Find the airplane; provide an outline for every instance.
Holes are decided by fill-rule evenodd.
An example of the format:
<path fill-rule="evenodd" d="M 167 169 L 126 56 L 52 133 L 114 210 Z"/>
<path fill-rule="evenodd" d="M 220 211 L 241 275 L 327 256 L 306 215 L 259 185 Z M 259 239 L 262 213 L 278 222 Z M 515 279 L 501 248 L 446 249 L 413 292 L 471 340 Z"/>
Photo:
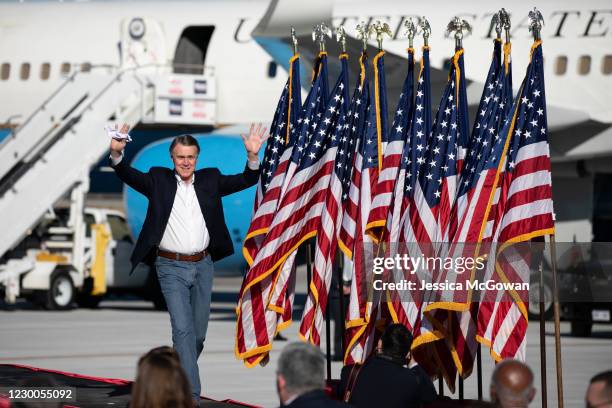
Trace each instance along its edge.
<path fill-rule="evenodd" d="M 16 163 L 4 166 L 0 177 L 3 191 L 11 191 L 13 176 L 25 168 L 34 171 L 39 145 L 60 140 L 66 133 L 62 128 L 82 124 L 93 114 L 82 106 L 94 104 L 101 98 L 107 99 L 96 115 L 101 124 L 88 130 L 104 138 L 103 124 L 126 116 L 137 124 L 134 140 L 126 150 L 126 159 L 130 161 L 142 147 L 165 137 L 188 132 L 206 134 L 223 129 L 227 136 L 213 144 L 214 137 L 202 141 L 205 152 L 203 161 L 212 161 L 226 173 L 236 166 L 243 167 L 245 159 L 239 131 L 227 125 L 268 121 L 286 80 L 286 75 L 271 56 L 250 34 L 261 22 L 269 6 L 268 1 L 211 1 L 173 2 L 0 2 L 0 94 L 4 95 L 0 106 L 1 150 Z M 122 185 L 109 170 L 103 147 L 81 152 L 94 156 L 88 186 L 95 196 L 120 196 Z M 298 30 L 307 31 L 330 11 L 325 1 L 318 0 L 302 6 L 286 4 L 276 9 L 288 8 L 297 13 L 290 23 Z M 239 236 L 248 225 L 247 207 L 234 197 L 231 205 L 226 204 L 226 217 L 234 222 L 229 229 Z M 17 230 L 0 250 L 0 257 L 33 227 L 37 216 L 19 226 L 7 225 L 1 228 Z M 56 198 L 66 194 L 66 186 L 46 185 L 40 195 L 52 205 Z M 127 205 L 128 221 L 135 235 L 139 232 L 139 218 L 144 207 Z M 141 86 L 127 97 L 119 96 L 121 85 L 116 84 L 128 75 Z M 236 269 L 245 263 L 238 250 L 236 255 L 218 266 Z M 21 149 L 19 139 L 30 138 L 30 131 L 42 140 Z M 283 44 L 268 42 L 269 48 L 292 50 Z M 42 112 L 58 111 L 41 120 Z M 40 206 L 33 213 L 43 211 Z"/>
<path fill-rule="evenodd" d="M 455 42 L 443 33 L 448 22 L 456 15 L 469 21 L 476 30 L 464 39 L 466 75 L 469 82 L 468 95 L 471 105 L 477 105 L 491 56 L 494 32 L 490 25 L 491 16 L 504 4 L 480 1 L 458 4 L 439 1 L 412 3 L 391 0 L 375 2 L 361 0 L 310 1 L 306 4 L 287 1 L 235 1 L 169 2 L 147 1 L 119 2 L 84 1 L 0 3 L 0 95 L 0 123 L 9 129 L 21 124 L 74 74 L 114 68 L 166 69 L 165 82 L 154 84 L 159 93 L 154 115 L 145 115 L 135 130 L 136 142 L 126 152 L 134 167 L 145 170 L 154 165 L 170 165 L 167 137 L 188 131 L 196 134 L 204 150 L 198 166 L 218 166 L 224 174 L 241 171 L 244 155 L 239 135 L 252 122 L 269 122 L 287 76 L 288 59 L 292 54 L 289 27 L 297 26 L 302 66 L 303 93 L 307 91 L 309 69 L 318 50 L 309 37 L 313 22 L 326 21 L 332 26 L 345 25 L 350 37 L 351 81 L 357 77 L 356 60 L 362 44 L 355 37 L 355 25 L 362 20 L 369 23 L 379 20 L 390 24 L 394 37 L 384 40 L 389 106 L 394 106 L 404 76 L 407 41 L 403 35 L 403 22 L 408 18 L 428 17 L 432 28 L 431 44 L 432 90 L 442 89 Z M 548 111 L 559 240 L 589 241 L 607 236 L 596 232 L 593 210 L 598 192 L 611 184 L 606 175 L 610 170 L 612 107 L 605 96 L 612 94 L 612 51 L 610 43 L 612 11 L 604 0 L 589 0 L 578 4 L 567 1 L 538 3 L 545 20 L 543 32 Z M 226 217 L 237 253 L 218 268 L 243 270 L 246 265 L 240 254 L 241 241 L 248 229 L 254 189 L 223 199 Z M 512 51 L 515 91 L 524 73 L 532 40 L 526 18 L 534 3 L 521 0 L 512 4 Z M 133 234 L 140 232 L 147 201 L 130 189 L 124 190 L 124 204 Z M 91 185 L 112 178 L 104 157 L 93 169 Z M 338 69 L 333 57 L 338 54 L 338 45 L 329 40 L 331 81 Z M 207 100 L 184 88 L 201 86 L 208 80 Z M 367 47 L 372 56 L 377 46 L 372 38 Z M 415 42 L 418 49 L 422 43 L 418 37 Z"/>

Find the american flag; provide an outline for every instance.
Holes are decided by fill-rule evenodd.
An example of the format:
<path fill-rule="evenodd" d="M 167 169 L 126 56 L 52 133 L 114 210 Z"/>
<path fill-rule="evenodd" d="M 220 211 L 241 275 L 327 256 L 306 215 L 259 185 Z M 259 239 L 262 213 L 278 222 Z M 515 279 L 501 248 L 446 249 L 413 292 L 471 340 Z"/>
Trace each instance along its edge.
<path fill-rule="evenodd" d="M 333 173 L 336 155 L 340 141 L 344 120 L 347 71 L 345 63 L 345 69 L 337 82 L 329 102 L 323 110 L 317 109 L 317 123 L 306 136 L 307 143 L 304 147 L 302 157 L 293 156 L 292 163 L 296 167 L 265 240 L 250 271 L 256 274 L 266 274 L 275 271 L 287 258 L 295 253 L 297 249 L 305 240 L 314 236 L 320 230 L 321 218 Z M 326 271 L 320 268 L 321 264 L 317 262 L 311 285 L 310 301 L 319 303 L 321 311 L 325 310 L 327 299 Z M 284 277 L 277 275 L 280 280 Z"/>
<path fill-rule="evenodd" d="M 420 243 L 422 254 L 428 256 L 436 255 L 442 258 L 448 249 L 439 244 L 447 241 L 451 218 L 451 212 L 457 193 L 457 180 L 461 171 L 463 150 L 467 143 L 467 110 L 465 84 L 463 70 L 463 48 L 455 51 L 450 69 L 448 82 L 444 90 L 432 130 L 426 156 L 420 160 L 421 166 L 414 192 L 414 203 L 410 207 L 410 220 L 415 238 L 407 241 Z M 444 364 L 440 368 L 449 386 L 453 387 L 456 367 L 451 363 L 457 359 L 448 359 L 448 347 L 442 339 L 448 334 L 448 328 L 443 325 L 448 321 L 448 311 L 435 312 L 447 308 L 448 303 L 437 301 L 441 297 L 437 291 L 427 291 L 423 295 L 422 316 L 416 325 L 416 338 L 415 342 L 417 346 L 431 343 L 428 353 L 438 355 Z M 444 282 L 446 274 L 443 269 L 428 270 L 432 282 Z"/>
<path fill-rule="evenodd" d="M 429 48 L 424 46 L 422 55 L 417 83 L 416 97 L 411 109 L 406 111 L 398 107 L 395 115 L 406 116 L 407 140 L 403 147 L 400 165 L 393 193 L 393 199 L 386 223 L 386 237 L 385 241 L 392 256 L 396 252 L 418 253 L 415 233 L 410 223 L 409 209 L 413 201 L 416 181 L 427 150 L 428 140 L 431 127 L 431 102 L 430 79 Z M 390 294 L 388 298 L 389 311 L 394 322 L 400 322 L 413 331 L 419 318 L 420 310 L 420 302 L 413 298 L 411 291 L 398 291 Z M 415 279 L 416 275 L 407 276 L 401 271 L 394 271 L 394 281 L 398 282 L 406 278 Z"/>
<path fill-rule="evenodd" d="M 275 202 L 275 192 L 265 196 L 275 173 L 280 161 L 281 167 L 275 181 L 282 181 L 288 160 L 288 155 L 281 161 L 284 151 L 292 147 L 295 143 L 298 125 L 300 121 L 301 111 L 301 94 L 299 60 L 299 55 L 295 54 L 290 61 L 289 76 L 275 113 L 271 128 L 271 133 L 262 162 L 262 168 L 254 205 L 253 218 L 257 220 L 258 209 L 265 197 L 267 204 Z M 279 316 L 278 330 L 285 328 L 290 324 L 294 296 L 295 278 L 286 282 L 282 282 L 275 286 L 275 295 L 271 306 L 284 310 Z M 249 265 L 250 265 L 265 236 L 265 229 L 252 231 L 243 248 L 243 253 Z M 267 220 L 262 218 L 251 224 L 263 226 Z M 283 267 L 290 269 L 294 266 L 292 262 Z M 282 292 L 277 293 L 279 286 Z"/>
<path fill-rule="evenodd" d="M 465 160 L 458 190 L 458 196 L 453 210 L 450 235 L 452 257 L 476 257 L 482 249 L 480 245 L 502 168 L 501 160 L 507 147 L 506 138 L 499 135 L 512 103 L 512 89 L 509 44 L 505 45 L 504 61 L 501 60 L 501 39 L 495 39 L 494 44 L 493 57 L 479 106 L 478 115 L 473 128 L 469 152 Z M 439 320 L 450 318 L 452 322 L 447 322 L 447 329 L 453 333 L 447 339 L 459 373 L 465 377 L 471 372 L 477 347 L 476 334 L 477 304 L 471 302 L 471 295 L 468 290 L 461 291 L 455 290 L 455 308 L 464 310 L 448 314 Z M 474 279 L 473 273 L 470 279 Z"/>
<path fill-rule="evenodd" d="M 500 163 L 506 140 L 500 134 L 504 121 L 510 110 L 513 99 L 512 91 L 511 70 L 509 59 L 509 53 L 505 53 L 503 64 L 501 58 L 501 40 L 495 39 L 493 57 L 479 106 L 478 115 L 473 128 L 469 151 L 459 185 L 458 195 L 454 210 L 450 236 L 451 241 L 462 243 L 474 243 L 482 241 L 484 233 L 484 228 L 499 174 L 501 170 Z M 508 43 L 505 48 L 509 51 Z"/>
<path fill-rule="evenodd" d="M 528 323 L 527 314 L 527 302 L 528 294 L 524 290 L 519 294 L 503 291 L 496 291 L 486 295 L 485 300 L 480 303 L 478 314 L 477 340 L 489 348 L 491 354 L 496 361 L 500 361 L 505 358 L 513 358 L 525 361 L 526 353 L 526 332 Z M 498 282 L 528 282 L 531 271 L 532 252 L 528 245 L 521 243 L 494 243 L 491 249 L 496 251 L 496 261 L 489 264 L 486 279 L 492 279 Z"/>
<path fill-rule="evenodd" d="M 289 153 L 296 140 L 298 127 L 301 120 L 301 93 L 299 59 L 299 55 L 297 54 L 290 59 L 289 76 L 278 103 L 270 130 L 271 130 L 262 162 L 262 167 L 258 184 L 251 223 L 243 248 L 243 254 L 249 265 L 252 264 L 253 260 L 269 224 L 269 215 L 275 208 L 278 197 L 279 184 L 281 184 L 288 164 Z M 263 205 L 262 211 L 257 210 Z"/>
<path fill-rule="evenodd" d="M 450 69 L 448 83 L 443 93 L 431 134 L 429 146 L 425 158 L 420 160 L 422 164 L 414 192 L 414 207 L 416 211 L 411 211 L 411 220 L 412 226 L 416 232 L 414 240 L 425 247 L 424 254 L 435 252 L 439 256 L 445 256 L 448 249 L 440 246 L 440 242 L 447 242 L 451 216 L 451 209 L 455 201 L 457 190 L 457 181 L 459 172 L 458 155 L 460 148 L 460 141 L 467 131 L 464 127 L 468 108 L 461 103 L 464 99 L 465 89 L 465 83 L 461 81 L 463 68 L 463 49 L 459 49 L 455 52 Z M 427 312 L 448 306 L 445 302 L 438 302 L 438 295 L 435 291 L 425 296 L 428 301 L 423 311 Z M 443 282 L 448 275 L 445 270 L 430 270 L 432 282 Z"/>
<path fill-rule="evenodd" d="M 355 138 L 349 138 L 350 145 L 349 148 L 354 149 L 355 153 L 351 175 L 351 181 L 348 193 L 343 194 L 343 217 L 341 227 L 338 233 L 338 243 L 339 247 L 349 259 L 353 259 L 353 251 L 355 244 L 357 215 L 359 211 L 359 206 L 363 159 L 361 150 L 363 143 L 362 138 L 366 131 L 367 120 L 370 107 L 370 91 L 367 66 L 368 62 L 367 54 L 364 52 L 360 57 L 360 71 L 359 98 L 355 101 L 356 105 L 356 109 L 351 109 L 353 124 L 351 129 Z"/>
<path fill-rule="evenodd" d="M 384 79 L 384 52 L 380 50 L 373 60 L 374 74 L 374 98 L 370 97 L 364 143 L 360 148 L 354 169 L 353 180 L 360 179 L 359 193 L 356 197 L 349 193 L 351 201 L 357 198 L 357 206 L 356 211 L 344 215 L 343 226 L 348 215 L 355 226 L 355 230 L 353 250 L 354 255 L 353 274 L 347 319 L 347 335 L 348 343 L 345 355 L 345 362 L 349 363 L 362 361 L 371 351 L 363 345 L 371 345 L 373 341 L 367 341 L 371 336 L 371 330 L 366 330 L 368 326 L 372 327 L 371 319 L 376 317 L 380 294 L 375 292 L 372 297 L 368 299 L 368 290 L 373 279 L 372 268 L 365 263 L 372 255 L 373 241 L 370 236 L 365 234 L 365 228 L 372 202 L 372 196 L 382 164 L 383 145 L 387 143 L 386 106 L 386 89 Z"/>
<path fill-rule="evenodd" d="M 554 233 L 549 146 L 547 138 L 547 125 L 541 40 L 532 45 L 531 59 L 526 78 L 522 84 L 521 91 L 514 103 L 513 116 L 507 126 L 508 132 L 512 131 L 512 138 L 509 146 L 506 171 L 501 193 L 504 210 L 498 234 L 497 242 L 518 241 L 525 241 L 532 238 Z"/>
<path fill-rule="evenodd" d="M 305 146 L 308 142 L 323 113 L 320 109 L 324 109 L 327 102 L 328 91 L 327 76 L 327 53 L 323 51 L 318 54 L 312 76 L 314 81 L 318 75 L 321 79 L 321 94 L 324 98 L 319 97 L 315 102 L 311 102 L 306 107 L 306 112 L 311 106 L 312 112 L 307 114 L 306 118 L 311 116 L 312 120 L 303 123 L 299 133 L 297 150 L 292 151 L 291 161 L 284 177 L 283 184 L 281 191 L 281 198 L 286 193 L 288 184 L 291 180 L 304 151 Z M 291 324 L 291 318 L 293 314 L 293 301 L 295 297 L 295 261 L 297 254 L 297 250 L 292 252 L 283 263 L 280 270 L 276 275 L 268 308 L 274 310 L 278 313 L 278 325 L 277 332 L 286 328 Z"/>
<path fill-rule="evenodd" d="M 367 60 L 367 55 L 363 52 L 359 59 L 360 67 L 360 79 L 358 87 L 354 94 L 350 109 L 347 116 L 353 122 L 349 126 L 350 133 L 347 137 L 349 145 L 347 151 L 351 151 L 354 155 L 353 160 L 348 162 L 350 167 L 352 163 L 352 170 L 343 175 L 342 216 L 342 222 L 337 235 L 339 248 L 344 252 L 347 257 L 352 258 L 354 246 L 357 215 L 359 211 L 360 190 L 361 186 L 361 175 L 363 160 L 362 149 L 366 132 L 367 119 L 370 106 L 370 91 L 368 79 Z M 355 329 L 350 325 L 362 323 L 360 321 L 351 322 L 351 316 L 359 316 L 360 306 L 359 299 L 351 297 L 346 319 L 349 321 L 346 325 L 345 340 L 352 339 Z M 350 360 L 345 353 L 345 362 Z M 348 183 L 348 188 L 344 185 Z M 354 281 L 354 275 L 351 280 Z"/>
<path fill-rule="evenodd" d="M 398 180 L 405 185 L 397 184 L 403 193 L 403 198 L 399 216 L 393 215 L 394 220 L 399 218 L 400 224 L 399 242 L 410 243 L 429 242 L 427 231 L 422 228 L 418 228 L 421 224 L 418 214 L 418 209 L 415 202 L 417 190 L 421 191 L 418 181 L 422 172 L 426 169 L 426 157 L 431 140 L 432 119 L 431 100 L 430 67 L 429 57 L 430 47 L 423 47 L 423 53 L 421 61 L 417 89 L 410 127 L 409 143 L 406 143 Z M 393 241 L 397 235 L 392 232 L 390 236 Z M 396 205 L 393 210 L 398 210 Z M 422 198 L 422 192 L 418 195 Z M 412 219 L 416 220 L 414 225 Z"/>
<path fill-rule="evenodd" d="M 324 194 L 321 218 L 316 241 L 312 280 L 299 331 L 300 337 L 304 340 L 319 345 L 328 299 L 337 244 L 336 232 L 342 219 L 342 195 L 348 191 L 354 150 L 352 146 L 354 115 L 352 115 L 360 96 L 359 87 L 356 91 L 349 112 L 348 55 L 342 53 L 340 57 L 342 70 L 339 78 L 331 94 L 332 99 L 321 126 L 321 130 L 332 135 L 330 148 L 336 150 L 334 163 L 328 188 Z"/>
<path fill-rule="evenodd" d="M 393 206 L 393 196 L 405 143 L 409 133 L 410 118 L 413 110 L 414 60 L 414 49 L 408 49 L 407 72 L 395 113 L 393 122 L 388 135 L 388 140 L 384 152 L 381 169 L 373 195 L 372 205 L 365 230 L 375 242 L 379 242 L 383 236 L 390 213 Z"/>
<path fill-rule="evenodd" d="M 313 84 L 296 125 L 292 126 L 296 130 L 292 145 L 284 150 L 264 196 L 263 200 L 252 220 L 245 242 L 245 248 L 255 248 L 251 251 L 245 251 L 245 256 L 252 253 L 256 257 L 247 259 L 252 266 L 243 280 L 238 307 L 236 342 L 236 357 L 245 361 L 246 366 L 252 366 L 264 360 L 271 347 L 271 340 L 277 331 L 277 324 L 283 321 L 288 307 L 287 291 L 281 290 L 273 300 L 272 298 L 279 273 L 278 267 L 286 273 L 292 271 L 291 254 L 276 267 L 264 270 L 260 267 L 255 268 L 256 261 L 269 237 L 269 232 L 292 174 L 300 160 L 308 139 L 312 132 L 311 123 L 316 121 L 325 106 L 327 95 L 327 60 L 326 53 L 321 53 L 315 65 Z M 276 306 L 280 303 L 285 305 L 282 315 Z M 258 236 L 266 234 L 263 240 Z"/>
<path fill-rule="evenodd" d="M 465 125 L 467 121 L 467 106 L 461 103 L 465 97 L 465 83 L 460 81 L 463 70 L 463 48 L 455 52 L 449 75 L 449 80 L 443 94 L 432 130 L 431 142 L 419 176 L 415 198 L 421 221 L 427 233 L 424 242 L 438 243 L 448 241 L 448 233 L 451 211 L 457 192 L 457 180 L 460 169 L 458 157 L 465 137 L 468 131 Z"/>
<path fill-rule="evenodd" d="M 296 144 L 292 150 L 290 159 L 279 200 L 278 206 L 263 243 L 247 275 L 252 275 L 256 277 L 268 274 L 275 270 L 293 251 L 284 251 L 285 248 L 297 249 L 279 238 L 293 236 L 286 228 L 291 225 L 288 220 L 298 220 L 316 225 L 315 218 L 311 221 L 303 218 L 299 218 L 297 214 L 311 213 L 316 217 L 317 213 L 312 213 L 311 202 L 311 197 L 323 194 L 314 187 L 321 187 L 321 181 L 310 177 L 319 174 L 315 171 L 321 170 L 315 165 L 320 165 L 321 152 L 327 153 L 326 112 L 338 116 L 339 112 L 336 108 L 332 111 L 327 108 L 327 63 L 325 55 L 321 67 L 321 74 L 317 76 L 303 110 L 303 120 Z M 298 229 L 299 234 L 310 229 L 306 227 Z M 291 213 L 291 210 L 300 210 L 301 213 Z M 340 103 L 335 99 L 332 103 Z M 304 236 L 299 235 L 299 240 Z M 299 172 L 301 178 L 297 177 Z"/>
<path fill-rule="evenodd" d="M 500 215 L 490 220 L 491 239 L 498 244 L 496 263 L 490 262 L 487 275 L 499 281 L 528 282 L 529 276 L 530 254 L 511 244 L 537 239 L 554 233 L 554 226 L 549 147 L 547 136 L 547 125 L 543 61 L 541 41 L 535 41 L 531 49 L 531 58 L 526 75 L 512 108 L 512 116 L 508 118 L 503 131 L 510 139 L 504 166 L 504 173 L 496 197 L 496 212 Z M 495 302 L 494 310 L 483 317 L 479 316 L 479 333 L 481 342 L 490 346 L 492 356 L 498 360 L 511 357 L 524 359 L 527 322 L 527 305 L 525 297 L 511 290 L 509 296 L 516 301 Z"/>

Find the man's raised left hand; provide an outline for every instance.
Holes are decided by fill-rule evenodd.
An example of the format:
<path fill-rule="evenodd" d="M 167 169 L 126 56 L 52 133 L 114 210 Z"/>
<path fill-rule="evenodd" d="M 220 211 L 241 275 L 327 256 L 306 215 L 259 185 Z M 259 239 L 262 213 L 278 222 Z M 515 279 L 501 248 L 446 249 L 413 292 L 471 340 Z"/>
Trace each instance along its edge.
<path fill-rule="evenodd" d="M 259 124 L 251 124 L 249 135 L 241 134 L 245 148 L 247 152 L 249 161 L 259 161 L 258 153 L 263 143 L 269 136 L 267 132 L 267 128 Z"/>

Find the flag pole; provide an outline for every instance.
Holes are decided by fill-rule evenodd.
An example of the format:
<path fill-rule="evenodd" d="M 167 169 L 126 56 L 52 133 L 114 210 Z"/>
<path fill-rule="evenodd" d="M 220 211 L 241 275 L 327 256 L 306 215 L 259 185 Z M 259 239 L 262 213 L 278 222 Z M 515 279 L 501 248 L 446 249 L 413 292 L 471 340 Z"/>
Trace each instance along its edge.
<path fill-rule="evenodd" d="M 564 408 L 563 393 L 562 368 L 560 336 L 560 312 L 557 277 L 556 262 L 556 244 L 554 233 L 549 235 L 552 274 L 553 288 L 553 310 L 555 337 L 555 353 L 557 381 L 557 407 Z M 543 17 L 540 11 L 535 7 L 529 13 L 530 27 L 535 41 L 541 41 L 541 29 L 544 23 Z M 543 319 L 542 306 L 541 307 L 541 319 Z M 543 287 L 542 282 L 543 278 L 541 274 L 541 287 Z M 541 297 L 540 302 L 544 301 Z M 554 213 L 553 215 L 553 223 L 554 221 Z"/>
<path fill-rule="evenodd" d="M 327 380 L 331 382 L 332 377 L 331 370 L 331 342 L 333 341 L 331 337 L 330 316 L 330 303 L 329 300 L 327 305 L 325 314 L 326 328 L 326 358 Z"/>
<path fill-rule="evenodd" d="M 547 408 L 547 383 L 546 360 L 545 330 L 545 323 L 544 286 L 543 261 L 540 259 L 539 266 L 539 285 L 540 283 L 539 292 L 539 313 L 540 335 L 539 341 L 540 343 L 540 352 L 541 392 L 542 408 Z"/>
<path fill-rule="evenodd" d="M 344 341 L 345 329 L 345 320 L 344 293 L 343 291 L 344 287 L 343 274 L 344 260 L 343 253 L 336 251 L 336 256 L 340 255 L 339 263 L 337 262 L 338 267 L 337 271 L 338 293 L 339 307 L 338 309 L 339 317 L 336 322 L 340 327 L 339 333 L 340 339 L 340 353 L 343 358 L 345 354 L 345 345 Z M 336 31 L 336 40 L 340 43 L 341 51 L 343 54 L 347 53 L 346 46 L 346 31 L 343 25 L 339 25 Z M 328 309 L 330 303 L 328 301 Z M 333 330 L 338 333 L 336 329 Z"/>
<path fill-rule="evenodd" d="M 478 401 L 482 401 L 483 397 L 482 380 L 482 366 L 481 351 L 481 347 L 480 343 L 478 343 L 477 352 L 477 385 Z"/>
<path fill-rule="evenodd" d="M 331 37 L 331 30 L 324 21 L 314 26 L 312 34 L 312 38 L 314 42 L 318 43 L 320 53 L 326 52 L 326 37 Z M 327 380 L 331 381 L 331 335 L 329 301 L 325 313 L 326 350 L 326 368 Z M 309 240 L 307 246 L 307 288 L 309 288 L 312 277 L 312 240 Z"/>
<path fill-rule="evenodd" d="M 555 335 L 555 353 L 556 365 L 558 408 L 564 408 L 563 393 L 562 366 L 561 353 L 560 324 L 560 309 L 558 289 L 558 284 L 556 262 L 556 245 L 555 234 L 550 234 L 550 248 L 553 286 L 553 311 Z"/>
<path fill-rule="evenodd" d="M 510 36 L 509 31 L 510 27 L 509 16 L 503 8 L 492 16 L 491 25 L 495 27 L 496 34 L 496 38 L 501 41 L 502 25 L 506 30 L 506 42 L 510 42 Z M 480 342 L 477 342 L 476 357 L 477 381 L 477 397 L 479 401 L 483 401 L 483 392 L 482 369 L 482 346 Z M 480 304 L 477 303 L 478 309 L 480 309 Z"/>
<path fill-rule="evenodd" d="M 447 38 L 452 32 L 454 32 L 455 44 L 455 51 L 463 49 L 463 45 L 462 41 L 464 36 L 464 30 L 470 35 L 472 31 L 472 26 L 466 21 L 461 19 L 456 15 L 447 26 L 446 34 Z M 458 396 L 460 401 L 464 400 L 464 378 L 460 373 L 458 380 Z M 482 375 L 480 369 L 478 369 L 478 376 Z M 481 378 L 479 378 L 479 385 L 481 381 Z"/>
<path fill-rule="evenodd" d="M 345 300 L 343 275 L 344 261 L 343 253 L 341 252 L 336 255 L 340 255 L 340 259 L 338 271 L 338 285 L 339 311 L 340 315 L 338 321 L 337 321 L 340 326 L 340 339 L 341 337 L 340 345 L 341 349 L 340 350 L 341 354 L 344 358 L 345 352 L 345 348 L 344 337 L 346 328 L 345 327 L 345 318 L 346 314 L 344 304 Z"/>

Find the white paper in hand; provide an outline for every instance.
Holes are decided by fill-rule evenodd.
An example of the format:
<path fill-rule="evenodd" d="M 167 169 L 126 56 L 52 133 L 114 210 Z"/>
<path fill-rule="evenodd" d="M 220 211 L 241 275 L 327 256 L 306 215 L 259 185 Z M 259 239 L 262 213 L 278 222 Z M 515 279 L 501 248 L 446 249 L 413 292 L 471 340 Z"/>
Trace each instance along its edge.
<path fill-rule="evenodd" d="M 105 130 L 110 137 L 117 140 L 126 140 L 126 142 L 130 142 L 133 140 L 132 139 L 128 133 L 120 133 L 119 130 L 111 128 L 112 127 L 106 126 L 105 125 Z"/>

